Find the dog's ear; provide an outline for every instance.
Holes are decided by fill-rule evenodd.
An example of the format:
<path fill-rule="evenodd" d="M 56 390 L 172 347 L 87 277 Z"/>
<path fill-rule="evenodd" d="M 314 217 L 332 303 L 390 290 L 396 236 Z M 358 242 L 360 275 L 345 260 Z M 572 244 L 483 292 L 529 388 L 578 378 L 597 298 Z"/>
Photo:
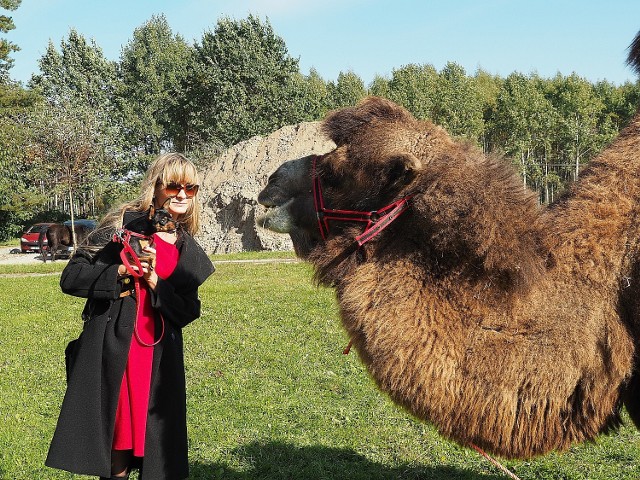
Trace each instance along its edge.
<path fill-rule="evenodd" d="M 170 203 L 172 199 L 172 197 L 168 197 L 163 204 L 161 208 L 166 210 L 166 208 Z"/>
<path fill-rule="evenodd" d="M 155 214 L 155 208 L 153 204 L 151 204 L 148 211 L 148 219 L 151 220 L 152 220 Z"/>

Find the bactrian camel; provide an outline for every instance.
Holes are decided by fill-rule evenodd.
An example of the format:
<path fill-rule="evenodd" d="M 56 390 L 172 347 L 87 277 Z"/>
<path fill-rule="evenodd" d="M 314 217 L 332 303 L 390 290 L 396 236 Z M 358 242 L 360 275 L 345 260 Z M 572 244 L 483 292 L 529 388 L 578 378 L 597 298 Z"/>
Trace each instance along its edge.
<path fill-rule="evenodd" d="M 316 281 L 335 288 L 342 320 L 355 349 L 380 389 L 417 417 L 432 422 L 443 435 L 465 445 L 475 445 L 507 458 L 526 458 L 582 442 L 620 425 L 623 404 L 636 426 L 640 426 L 639 332 L 640 326 L 640 115 L 636 116 L 613 143 L 594 159 L 560 201 L 543 208 L 505 160 L 484 155 L 478 148 L 451 138 L 443 129 L 427 121 L 417 121 L 406 110 L 389 101 L 372 97 L 351 108 L 340 109 L 324 119 L 323 130 L 337 147 L 323 156 L 310 156 L 285 162 L 272 176 L 257 200 L 268 209 L 258 222 L 268 229 L 290 234 L 297 254 L 314 265 Z M 640 66 L 640 39 L 631 48 L 630 63 Z"/>

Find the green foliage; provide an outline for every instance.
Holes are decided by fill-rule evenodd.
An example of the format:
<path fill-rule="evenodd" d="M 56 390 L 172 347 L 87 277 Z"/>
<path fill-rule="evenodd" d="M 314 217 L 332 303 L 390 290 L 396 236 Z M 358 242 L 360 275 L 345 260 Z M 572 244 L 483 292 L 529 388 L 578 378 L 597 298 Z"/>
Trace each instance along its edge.
<path fill-rule="evenodd" d="M 599 152 L 604 145 L 617 133 L 609 128 L 599 128 L 599 123 L 604 107 L 602 100 L 596 96 L 593 85 L 574 74 L 568 77 L 557 76 L 549 84 L 549 95 L 559 115 L 559 120 L 556 133 L 559 143 L 563 148 L 560 158 L 567 163 L 572 163 L 576 165 L 576 178 L 580 164 L 584 164 L 588 162 L 590 152 Z"/>
<path fill-rule="evenodd" d="M 438 73 L 434 67 L 430 65 L 420 65 L 410 64 L 392 72 L 392 77 L 388 85 L 390 99 L 403 106 L 413 113 L 419 119 L 433 119 L 433 114 L 437 100 L 436 93 L 438 81 Z"/>
<path fill-rule="evenodd" d="M 215 260 L 217 271 L 201 288 L 202 317 L 184 330 L 191 480 L 326 479 L 500 480 L 506 477 L 474 451 L 462 448 L 440 437 L 433 426 L 415 420 L 378 391 L 354 352 L 346 356 L 340 352 L 348 341 L 339 321 L 333 290 L 312 287 L 310 268 L 304 264 L 232 264 Z M 64 393 L 64 346 L 80 332 L 83 300 L 60 293 L 58 274 L 25 277 L 0 277 L 0 419 L 0 477 L 18 480 L 69 479 L 71 474 L 46 468 L 43 464 Z M 600 437 L 596 443 L 576 446 L 563 454 L 552 454 L 528 461 L 503 462 L 523 480 L 631 480 L 640 477 L 638 461 L 640 433 L 627 422 L 618 433 Z M 64 261 L 38 266 L 38 273 L 61 272 Z M 0 273 L 7 273 L 8 267 L 1 266 Z M 25 266 L 12 272 L 27 271 Z"/>
<path fill-rule="evenodd" d="M 344 73 L 340 71 L 336 83 L 330 82 L 327 87 L 328 95 L 328 101 L 331 109 L 336 109 L 355 105 L 367 95 L 367 91 L 361 78 L 353 72 Z"/>
<path fill-rule="evenodd" d="M 13 65 L 14 61 L 10 56 L 14 52 L 21 50 L 15 43 L 9 41 L 5 38 L 0 38 L 0 83 L 5 83 L 9 82 L 9 71 Z M 16 28 L 12 18 L 6 15 L 0 15 L 0 32 L 6 33 Z M 0 8 L 11 11 L 15 11 L 20 5 L 22 0 L 0 0 Z"/>
<path fill-rule="evenodd" d="M 162 148 L 169 148 L 173 143 L 178 151 L 184 151 L 188 141 L 188 113 L 184 111 L 184 87 L 193 61 L 192 56 L 193 50 L 180 35 L 174 35 L 165 17 L 161 15 L 152 17 L 149 21 L 134 31 L 133 38 L 123 49 L 119 65 L 120 79 L 118 94 L 118 102 L 124 116 L 129 144 L 142 150 L 146 154 L 159 154 Z"/>
<path fill-rule="evenodd" d="M 30 179 L 30 170 L 25 160 L 26 156 L 25 141 L 27 135 L 28 115 L 34 104 L 38 101 L 38 97 L 32 92 L 24 90 L 20 85 L 12 83 L 0 83 L 0 193 L 0 241 L 13 237 L 19 233 L 25 225 L 28 218 L 43 208 L 44 198 L 42 194 L 34 189 Z"/>
<path fill-rule="evenodd" d="M 96 214 L 96 205 L 105 205 L 106 198 L 96 198 L 96 186 L 107 181 L 117 181 L 136 170 L 130 150 L 125 148 L 122 120 L 115 99 L 116 82 L 116 63 L 106 60 L 101 49 L 93 40 L 89 42 L 73 28 L 67 38 L 61 41 L 59 52 L 50 41 L 46 52 L 39 62 L 41 73 L 32 77 L 30 86 L 45 98 L 45 104 L 34 112 L 28 122 L 27 163 L 30 167 L 30 180 L 50 197 L 49 208 L 54 208 L 61 202 L 65 202 L 70 213 L 72 206 L 81 201 L 80 210 L 92 213 Z M 63 200 L 69 198 L 74 201 Z"/>
<path fill-rule="evenodd" d="M 93 39 L 89 42 L 75 30 L 71 29 L 67 39 L 61 41 L 59 53 L 53 44 L 49 42 L 46 52 L 38 62 L 42 74 L 32 76 L 30 87 L 38 89 L 50 104 L 86 107 L 97 111 L 106 116 L 111 116 L 114 109 L 113 99 L 116 74 L 116 65 L 105 58 L 101 49 Z"/>
<path fill-rule="evenodd" d="M 434 106 L 432 119 L 436 123 L 443 126 L 453 135 L 476 139 L 482 135 L 484 129 L 482 103 L 479 93 L 472 78 L 468 77 L 462 67 L 450 61 L 441 71 L 438 77 L 435 96 L 438 99 Z"/>
<path fill-rule="evenodd" d="M 321 77 L 315 69 L 311 69 L 309 75 L 296 74 L 292 76 L 289 86 L 289 91 L 288 96 L 291 100 L 288 106 L 287 117 L 292 119 L 291 122 L 312 121 L 322 119 L 331 108 L 329 97 L 329 88 L 327 84 Z"/>
<path fill-rule="evenodd" d="M 81 208 L 96 216 L 133 192 L 151 157 L 163 151 L 183 151 L 203 165 L 227 147 L 256 135 L 266 135 L 284 125 L 322 119 L 329 110 L 353 105 L 369 94 L 382 96 L 403 105 L 419 119 L 429 119 L 447 129 L 450 134 L 477 144 L 488 153 L 505 154 L 523 176 L 523 183 L 539 193 L 541 203 L 551 203 L 575 176 L 629 121 L 640 102 L 640 83 L 617 86 L 604 81 L 593 85 L 576 75 L 547 79 L 515 73 L 504 79 L 480 70 L 470 77 L 460 65 L 450 62 L 438 72 L 432 65 L 407 64 L 393 71 L 390 79 L 378 75 L 368 87 L 355 72 L 340 72 L 336 81 L 326 81 L 312 68 L 307 76 L 299 72 L 298 60 L 289 55 L 284 41 L 274 31 L 270 23 L 251 15 L 239 21 L 221 17 L 212 31 L 208 31 L 192 46 L 172 31 L 165 17 L 159 14 L 135 29 L 118 62 L 107 61 L 98 45 L 72 29 L 57 50 L 51 42 L 40 61 L 41 73 L 33 76 L 28 92 L 8 82 L 0 83 L 0 101 L 10 106 L 0 111 L 0 189 L 13 192 L 0 201 L 0 239 L 17 230 L 26 219 L 38 215 L 43 208 L 70 208 L 57 199 L 46 201 L 46 196 L 56 195 L 61 175 L 55 173 L 64 159 L 54 156 L 42 157 L 42 136 L 38 142 L 28 140 L 41 122 L 28 121 L 26 112 L 41 94 L 49 105 L 68 110 L 67 123 L 87 116 L 104 153 L 100 170 L 95 162 L 93 175 L 78 175 Z M 20 0 L 0 0 L 0 7 L 16 8 Z M 0 50 L 0 75 L 3 60 Z"/>
<path fill-rule="evenodd" d="M 74 206 L 80 197 L 89 198 L 95 193 L 95 188 L 105 178 L 111 178 L 113 171 L 117 169 L 117 153 L 112 149 L 114 142 L 108 127 L 96 111 L 79 105 L 74 106 L 63 103 L 46 105 L 34 110 L 29 119 L 26 164 L 30 167 L 29 175 L 34 185 L 38 185 L 47 196 L 68 199 L 70 218 L 78 214 L 78 208 Z"/>
<path fill-rule="evenodd" d="M 205 32 L 201 41 L 195 47 L 195 65 L 187 93 L 193 120 L 193 130 L 199 133 L 201 140 L 216 140 L 228 146 L 255 135 L 266 134 L 294 120 L 287 115 L 292 111 L 289 106 L 294 100 L 294 86 L 299 82 L 298 61 L 288 55 L 284 41 L 275 34 L 270 24 L 250 15 L 245 20 L 236 21 L 226 18 L 219 20 L 214 31 Z"/>

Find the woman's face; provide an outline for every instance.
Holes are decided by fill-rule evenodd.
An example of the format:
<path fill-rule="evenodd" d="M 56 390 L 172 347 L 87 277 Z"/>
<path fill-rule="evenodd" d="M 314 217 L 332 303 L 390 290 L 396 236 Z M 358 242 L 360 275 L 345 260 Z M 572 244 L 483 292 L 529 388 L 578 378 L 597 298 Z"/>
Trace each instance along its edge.
<path fill-rule="evenodd" d="M 197 193 L 199 186 L 191 184 L 185 184 L 177 182 L 168 182 L 168 185 L 160 184 L 156 185 L 155 190 L 155 207 L 160 208 L 165 207 L 175 221 L 181 215 L 186 214 L 196 193 Z"/>

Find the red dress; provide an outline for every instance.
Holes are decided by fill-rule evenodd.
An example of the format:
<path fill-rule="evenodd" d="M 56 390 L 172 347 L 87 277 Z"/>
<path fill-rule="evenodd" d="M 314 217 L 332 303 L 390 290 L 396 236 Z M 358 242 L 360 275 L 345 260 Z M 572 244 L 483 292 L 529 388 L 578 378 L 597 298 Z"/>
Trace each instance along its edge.
<path fill-rule="evenodd" d="M 154 316 L 154 311 L 151 305 L 151 300 L 144 279 L 140 279 L 137 320 L 137 331 L 132 338 L 127 365 L 123 376 L 116 414 L 113 446 L 113 450 L 133 450 L 133 456 L 144 457 L 145 438 L 154 350 L 152 345 L 155 341 Z M 155 233 L 154 238 L 154 245 L 156 249 L 156 273 L 160 278 L 165 279 L 170 276 L 177 264 L 179 253 L 175 245 L 164 241 Z"/>

